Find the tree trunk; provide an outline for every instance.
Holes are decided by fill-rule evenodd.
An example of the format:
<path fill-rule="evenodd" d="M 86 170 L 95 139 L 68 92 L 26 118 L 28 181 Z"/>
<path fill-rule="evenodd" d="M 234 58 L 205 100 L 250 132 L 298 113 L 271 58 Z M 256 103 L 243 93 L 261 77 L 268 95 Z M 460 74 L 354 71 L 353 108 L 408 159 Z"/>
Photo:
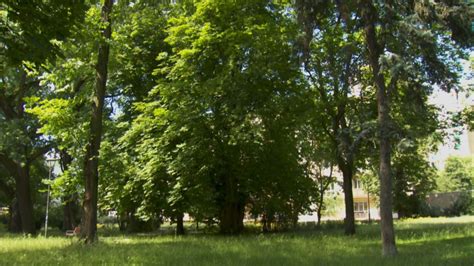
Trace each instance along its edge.
<path fill-rule="evenodd" d="M 18 201 L 15 196 L 12 200 L 9 210 L 10 219 L 9 220 L 8 231 L 10 232 L 17 233 L 21 232 L 22 225 L 21 224 L 21 219 L 19 211 Z"/>
<path fill-rule="evenodd" d="M 266 213 L 263 213 L 262 216 L 262 232 L 266 233 L 269 232 L 269 229 L 267 217 Z"/>
<path fill-rule="evenodd" d="M 220 232 L 223 234 L 237 234 L 242 232 L 244 228 L 243 224 L 243 220 L 244 212 L 242 207 L 240 203 L 236 202 L 227 202 L 221 210 L 220 223 Z"/>
<path fill-rule="evenodd" d="M 321 225 L 321 214 L 322 216 L 321 212 L 321 208 L 318 208 L 317 213 L 317 226 L 320 227 Z"/>
<path fill-rule="evenodd" d="M 102 33 L 103 40 L 100 40 L 98 55 L 98 59 L 96 67 L 96 74 L 94 95 L 92 101 L 92 115 L 90 125 L 90 132 L 89 141 L 86 150 L 84 169 L 85 187 L 85 192 L 83 206 L 83 218 L 81 232 L 81 236 L 85 241 L 85 243 L 94 243 L 97 239 L 97 215 L 98 183 L 99 179 L 98 172 L 98 161 L 102 132 L 102 121 L 104 100 L 106 88 L 109 53 L 109 46 L 108 41 L 111 37 L 111 20 L 110 16 L 113 4 L 113 0 L 105 0 L 102 7 L 101 18 L 101 23 L 105 23 L 105 28 Z"/>
<path fill-rule="evenodd" d="M 181 213 L 177 215 L 176 220 L 177 224 L 176 225 L 176 235 L 183 235 L 185 234 L 184 223 L 183 219 L 185 214 Z"/>
<path fill-rule="evenodd" d="M 317 226 L 320 227 L 321 223 L 322 210 L 324 202 L 324 192 L 322 188 L 323 186 L 321 183 L 320 196 L 318 204 L 317 217 Z"/>
<path fill-rule="evenodd" d="M 120 213 L 118 217 L 119 229 L 121 232 L 125 232 L 127 230 L 128 220 L 129 222 L 128 213 L 124 211 Z"/>
<path fill-rule="evenodd" d="M 16 186 L 16 197 L 18 201 L 18 208 L 21 219 L 21 229 L 23 233 L 32 234 L 32 235 L 36 234 L 35 220 L 34 219 L 32 197 L 31 199 L 30 179 L 28 165 L 22 167 L 22 166 L 17 165 Z"/>
<path fill-rule="evenodd" d="M 237 181 L 234 177 L 224 178 L 224 201 L 220 213 L 220 232 L 224 234 L 237 234 L 243 231 L 244 226 L 243 225 L 244 208 L 242 203 L 240 202 L 238 189 L 236 183 L 237 185 Z"/>
<path fill-rule="evenodd" d="M 75 225 L 72 212 L 72 207 L 70 202 L 68 202 L 64 205 L 63 210 L 63 223 L 62 227 L 63 231 L 72 230 L 75 228 Z"/>
<path fill-rule="evenodd" d="M 378 119 L 380 150 L 379 156 L 380 200 L 381 232 L 382 242 L 382 252 L 383 256 L 395 256 L 397 252 L 395 241 L 395 235 L 393 223 L 392 208 L 392 187 L 391 164 L 391 149 L 389 136 L 390 130 L 390 114 L 388 96 L 386 87 L 384 77 L 380 70 L 379 59 L 384 49 L 378 43 L 375 29 L 376 17 L 376 11 L 371 1 L 365 0 L 362 15 L 365 25 L 365 34 L 366 42 L 369 54 L 369 59 L 372 70 L 373 80 L 377 89 L 376 95 L 377 97 Z"/>
<path fill-rule="evenodd" d="M 356 231 L 355 230 L 354 204 L 353 196 L 352 183 L 353 173 L 352 166 L 346 164 L 342 162 L 339 162 L 339 167 L 343 174 L 343 186 L 345 206 L 345 217 L 344 221 L 345 233 L 347 235 L 354 235 Z"/>
<path fill-rule="evenodd" d="M 73 230 L 77 225 L 78 208 L 76 200 L 76 196 L 73 195 L 68 198 L 70 199 L 65 199 L 66 203 L 64 204 L 63 211 L 63 224 L 62 229 L 65 231 L 69 230 Z"/>

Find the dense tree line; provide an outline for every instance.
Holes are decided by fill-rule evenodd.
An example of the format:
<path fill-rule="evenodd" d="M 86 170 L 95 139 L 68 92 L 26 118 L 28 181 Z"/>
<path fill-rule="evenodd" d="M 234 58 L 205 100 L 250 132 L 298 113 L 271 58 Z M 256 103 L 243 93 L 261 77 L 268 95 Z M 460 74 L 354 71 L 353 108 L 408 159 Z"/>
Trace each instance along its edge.
<path fill-rule="evenodd" d="M 0 196 L 10 207 L 10 230 L 35 233 L 34 198 L 45 172 L 44 153 L 54 151 L 60 155 L 63 172 L 53 183 L 54 194 L 64 202 L 68 228 L 75 224 L 75 205 L 82 204 L 81 235 L 87 244 L 96 241 L 97 212 L 113 209 L 118 212 L 121 229 L 130 231 L 153 229 L 167 217 L 177 224 L 177 233 L 184 233 L 183 217 L 186 212 L 198 222 L 218 223 L 221 234 L 242 233 L 244 215 L 259 217 L 264 230 L 294 226 L 300 214 L 324 209 L 324 191 L 334 179 L 333 168 L 342 172 L 346 211 L 345 234 L 355 234 L 352 182 L 355 176 L 363 176 L 377 188 L 380 200 L 383 255 L 396 255 L 392 209 L 408 214 L 407 197 L 421 197 L 433 188 L 432 169 L 426 157 L 442 139 L 443 122 L 437 119 L 438 110 L 427 101 L 434 88 L 459 91 L 460 61 L 472 47 L 473 35 L 471 27 L 474 11 L 463 1 L 271 1 L 267 0 L 237 1 L 208 0 L 167 2 L 163 1 L 31 1 L 27 3 L 4 0 L 0 3 L 2 64 L 0 95 Z"/>

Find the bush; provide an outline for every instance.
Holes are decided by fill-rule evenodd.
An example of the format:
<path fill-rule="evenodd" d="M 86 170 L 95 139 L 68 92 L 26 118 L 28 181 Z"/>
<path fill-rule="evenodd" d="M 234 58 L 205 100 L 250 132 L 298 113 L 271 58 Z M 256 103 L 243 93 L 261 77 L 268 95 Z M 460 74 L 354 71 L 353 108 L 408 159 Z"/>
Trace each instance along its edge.
<path fill-rule="evenodd" d="M 61 229 L 63 224 L 63 206 L 62 204 L 58 202 L 52 201 L 49 206 L 48 215 L 48 227 L 54 228 Z M 44 227 L 45 223 L 46 210 L 46 206 L 40 205 L 35 205 L 35 209 L 34 213 L 35 217 L 35 224 L 37 229 Z"/>
<path fill-rule="evenodd" d="M 470 191 L 460 191 L 462 192 L 457 192 L 437 193 L 429 195 L 426 200 L 422 205 L 421 209 L 422 215 L 427 216 L 437 217 L 442 216 L 458 216 L 466 214 L 473 213 L 474 202 Z"/>
<path fill-rule="evenodd" d="M 9 221 L 9 213 L 7 212 L 4 212 L 0 213 L 0 224 L 3 225 L 7 225 Z"/>

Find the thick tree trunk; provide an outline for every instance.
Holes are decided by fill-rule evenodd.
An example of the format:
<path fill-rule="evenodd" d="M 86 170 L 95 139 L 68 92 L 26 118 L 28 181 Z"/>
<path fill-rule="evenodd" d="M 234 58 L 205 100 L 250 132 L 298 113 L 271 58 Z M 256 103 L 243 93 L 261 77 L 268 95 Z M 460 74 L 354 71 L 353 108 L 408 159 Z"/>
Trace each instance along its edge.
<path fill-rule="evenodd" d="M 354 235 L 356 231 L 355 230 L 354 202 L 353 197 L 352 183 L 353 173 L 352 167 L 347 165 L 343 162 L 339 162 L 339 167 L 343 174 L 343 186 L 345 206 L 345 217 L 344 221 L 345 233 L 347 235 Z"/>
<path fill-rule="evenodd" d="M 244 228 L 243 222 L 244 212 L 243 208 L 239 202 L 227 202 L 221 210 L 220 223 L 220 232 L 223 234 L 237 234 L 242 232 Z"/>
<path fill-rule="evenodd" d="M 376 17 L 376 11 L 371 1 L 365 0 L 362 14 L 365 25 L 365 35 L 374 82 L 377 89 L 376 93 L 377 97 L 378 119 L 379 133 L 380 151 L 379 156 L 380 160 L 379 165 L 380 191 L 380 208 L 381 224 L 382 252 L 383 256 L 395 256 L 397 252 L 395 241 L 395 235 L 393 223 L 392 208 L 392 187 L 391 164 L 391 149 L 389 136 L 390 130 L 390 114 L 388 97 L 383 74 L 380 71 L 379 59 L 384 49 L 378 43 L 375 29 Z"/>
<path fill-rule="evenodd" d="M 102 7 L 101 20 L 106 26 L 102 33 L 103 40 L 100 40 L 98 55 L 98 59 L 96 67 L 96 74 L 94 95 L 92 101 L 92 115 L 90 125 L 90 131 L 89 142 L 87 146 L 84 166 L 85 192 L 83 206 L 83 215 L 81 232 L 81 236 L 85 241 L 85 243 L 94 243 L 97 239 L 97 211 L 98 189 L 98 161 L 100 146 L 102 135 L 102 121 L 104 100 L 106 88 L 108 67 L 109 51 L 109 46 L 108 41 L 111 37 L 111 21 L 110 16 L 113 4 L 113 0 L 105 0 Z"/>
<path fill-rule="evenodd" d="M 126 231 L 129 219 L 128 217 L 128 213 L 124 211 L 125 212 L 121 212 L 118 217 L 119 229 L 122 232 Z"/>
<path fill-rule="evenodd" d="M 72 196 L 68 199 L 65 199 L 66 203 L 63 208 L 63 224 L 62 228 L 64 231 L 69 230 L 73 230 L 77 225 L 77 221 L 76 217 L 78 216 L 78 207 L 76 201 L 76 196 Z"/>
<path fill-rule="evenodd" d="M 19 211 L 18 201 L 17 200 L 15 196 L 12 201 L 9 209 L 10 221 L 9 219 L 8 231 L 10 232 L 17 233 L 21 232 L 22 225 L 21 224 L 21 217 Z"/>
<path fill-rule="evenodd" d="M 176 220 L 176 235 L 183 235 L 185 234 L 184 223 L 184 219 L 183 221 L 184 216 L 183 213 L 181 213 L 177 215 Z"/>
<path fill-rule="evenodd" d="M 21 219 L 21 229 L 23 233 L 32 234 L 32 235 L 36 234 L 35 222 L 34 218 L 33 209 L 33 205 L 31 196 L 30 181 L 28 166 L 17 166 L 16 185 L 16 197 L 18 201 L 18 208 Z"/>
<path fill-rule="evenodd" d="M 71 204 L 69 202 L 65 204 L 63 208 L 63 223 L 62 227 L 63 231 L 72 230 L 75 228 L 74 218 L 73 218 L 74 216 L 71 209 L 72 209 Z"/>
<path fill-rule="evenodd" d="M 244 228 L 243 223 L 244 211 L 244 207 L 240 199 L 238 190 L 237 185 L 237 181 L 234 177 L 224 178 L 224 201 L 221 207 L 220 216 L 220 232 L 224 234 L 237 234 L 243 231 Z"/>
<path fill-rule="evenodd" d="M 31 195 L 29 165 L 28 163 L 22 164 L 14 161 L 0 154 L 3 160 L 3 163 L 11 175 L 14 176 L 15 182 L 15 189 L 10 191 L 8 188 L 4 189 L 12 197 L 11 210 L 12 215 L 10 221 L 9 230 L 13 232 L 21 232 L 34 235 L 36 233 L 36 229 L 33 210 L 33 204 Z"/>

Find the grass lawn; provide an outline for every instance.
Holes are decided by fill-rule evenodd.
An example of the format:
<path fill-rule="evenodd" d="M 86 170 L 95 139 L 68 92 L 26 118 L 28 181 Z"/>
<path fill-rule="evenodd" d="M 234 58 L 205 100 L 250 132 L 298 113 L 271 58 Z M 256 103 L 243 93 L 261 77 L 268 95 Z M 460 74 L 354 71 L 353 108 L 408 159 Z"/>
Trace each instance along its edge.
<path fill-rule="evenodd" d="M 323 230 L 303 229 L 291 232 L 270 234 L 246 234 L 235 237 L 199 234 L 176 237 L 168 235 L 160 236 L 141 235 L 107 236 L 100 236 L 100 242 L 92 246 L 85 246 L 72 239 L 62 237 L 38 238 L 29 238 L 0 233 L 0 265 L 24 264 L 47 265 L 58 264 L 65 265 L 128 264 L 197 265 L 470 265 L 474 265 L 474 215 L 454 218 L 426 218 L 403 220 L 396 223 L 397 242 L 400 256 L 390 259 L 382 259 L 381 255 L 379 225 L 359 225 L 357 235 L 350 237 L 344 236 L 341 229 L 327 229 Z"/>

